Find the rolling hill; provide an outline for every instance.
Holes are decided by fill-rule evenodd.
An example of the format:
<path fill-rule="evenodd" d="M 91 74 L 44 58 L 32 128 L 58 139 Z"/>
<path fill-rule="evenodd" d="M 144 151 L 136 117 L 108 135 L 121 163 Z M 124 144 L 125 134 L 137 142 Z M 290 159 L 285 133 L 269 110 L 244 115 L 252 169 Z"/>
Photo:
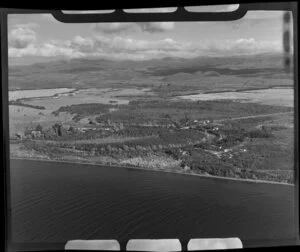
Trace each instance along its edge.
<path fill-rule="evenodd" d="M 196 80 L 200 78 L 207 77 L 238 76 L 260 76 L 281 74 L 281 78 L 287 78 L 283 65 L 283 58 L 281 54 L 262 54 L 258 55 L 251 55 L 224 57 L 198 57 L 190 59 L 171 58 L 171 57 L 141 61 L 126 60 L 122 61 L 118 61 L 95 58 L 84 58 L 67 60 L 63 59 L 54 61 L 43 61 L 30 65 L 9 65 L 9 90 L 24 89 L 48 88 L 67 87 L 75 87 L 79 88 L 86 87 L 96 87 L 113 82 L 127 81 L 139 79 L 141 81 L 161 80 L 163 82 L 175 81 Z"/>

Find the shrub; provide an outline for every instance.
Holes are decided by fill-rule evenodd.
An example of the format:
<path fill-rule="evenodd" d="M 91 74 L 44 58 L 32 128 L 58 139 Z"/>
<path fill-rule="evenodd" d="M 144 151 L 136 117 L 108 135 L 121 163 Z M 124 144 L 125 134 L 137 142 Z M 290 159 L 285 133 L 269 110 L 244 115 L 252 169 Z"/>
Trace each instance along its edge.
<path fill-rule="evenodd" d="M 269 138 L 273 136 L 273 134 L 269 131 L 268 131 L 265 129 L 258 129 L 250 131 L 246 133 L 245 132 L 245 136 L 251 138 Z"/>

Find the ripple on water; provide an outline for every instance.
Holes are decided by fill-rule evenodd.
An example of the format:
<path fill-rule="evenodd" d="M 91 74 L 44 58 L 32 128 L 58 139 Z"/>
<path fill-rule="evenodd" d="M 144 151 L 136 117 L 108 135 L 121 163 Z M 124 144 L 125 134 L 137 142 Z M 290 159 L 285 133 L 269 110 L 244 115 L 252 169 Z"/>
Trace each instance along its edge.
<path fill-rule="evenodd" d="M 122 242 L 134 238 L 177 238 L 181 239 L 237 236 L 243 239 L 254 239 L 291 237 L 293 233 L 294 216 L 292 212 L 293 206 L 293 187 L 271 184 L 248 183 L 237 181 L 220 180 L 176 174 L 87 165 L 37 161 L 11 160 L 13 240 L 21 242 L 63 242 L 74 239 L 117 239 Z"/>

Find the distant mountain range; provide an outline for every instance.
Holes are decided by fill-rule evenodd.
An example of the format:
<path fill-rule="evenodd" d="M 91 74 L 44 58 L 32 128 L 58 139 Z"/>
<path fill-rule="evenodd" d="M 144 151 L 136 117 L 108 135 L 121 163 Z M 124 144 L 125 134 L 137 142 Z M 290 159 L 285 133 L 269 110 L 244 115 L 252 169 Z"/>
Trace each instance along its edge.
<path fill-rule="evenodd" d="M 94 71 L 94 67 L 109 68 L 117 68 L 158 67 L 184 67 L 207 66 L 214 66 L 223 67 L 227 66 L 252 67 L 250 68 L 266 67 L 270 68 L 277 67 L 281 67 L 283 62 L 283 54 L 274 54 L 264 53 L 265 54 L 231 56 L 223 57 L 198 57 L 187 59 L 188 58 L 168 57 L 160 59 L 141 60 L 137 61 L 133 60 L 119 60 L 121 61 L 97 58 L 91 58 L 61 59 L 57 59 L 53 60 L 53 58 L 41 57 L 35 59 L 37 63 L 30 64 L 21 58 L 15 59 L 9 59 L 9 61 L 11 68 L 18 68 L 22 66 L 30 66 L 40 68 L 38 69 L 45 68 L 53 69 L 60 68 L 60 70 L 65 69 L 77 68 L 82 65 L 85 68 L 91 67 Z"/>
<path fill-rule="evenodd" d="M 63 59 L 40 62 L 29 65 L 9 65 L 10 88 L 27 88 L 30 86 L 42 85 L 47 82 L 47 85 L 65 87 L 70 86 L 71 81 L 90 83 L 100 80 L 122 80 L 143 79 L 148 80 L 152 78 L 158 78 L 165 81 L 179 80 L 183 80 L 197 77 L 197 75 L 207 76 L 234 75 L 247 75 L 265 73 L 267 72 L 277 74 L 284 73 L 284 59 L 282 54 L 260 54 L 256 55 L 250 55 L 223 57 L 197 57 L 189 59 L 167 57 L 162 59 L 155 59 L 139 61 L 129 60 L 118 61 L 105 59 L 93 58 Z"/>

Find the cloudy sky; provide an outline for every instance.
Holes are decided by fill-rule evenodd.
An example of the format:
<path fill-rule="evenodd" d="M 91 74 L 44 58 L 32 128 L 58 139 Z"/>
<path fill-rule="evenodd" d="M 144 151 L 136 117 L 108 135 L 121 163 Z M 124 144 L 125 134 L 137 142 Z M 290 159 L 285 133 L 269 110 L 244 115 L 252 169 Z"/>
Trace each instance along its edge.
<path fill-rule="evenodd" d="M 243 54 L 251 54 L 269 52 L 282 52 L 282 32 L 283 28 L 282 19 L 283 12 L 278 11 L 248 12 L 245 17 L 238 21 L 222 22 L 157 22 L 135 23 L 109 23 L 87 24 L 64 24 L 56 20 L 49 14 L 21 14 L 9 15 L 8 24 L 9 58 L 16 60 L 28 59 L 33 62 L 38 58 L 52 59 L 86 57 L 99 57 L 119 60 L 126 59 L 140 60 L 167 57 L 183 57 L 188 58 L 202 56 L 221 56 Z M 235 9 L 234 6 L 212 7 L 215 11 Z"/>

